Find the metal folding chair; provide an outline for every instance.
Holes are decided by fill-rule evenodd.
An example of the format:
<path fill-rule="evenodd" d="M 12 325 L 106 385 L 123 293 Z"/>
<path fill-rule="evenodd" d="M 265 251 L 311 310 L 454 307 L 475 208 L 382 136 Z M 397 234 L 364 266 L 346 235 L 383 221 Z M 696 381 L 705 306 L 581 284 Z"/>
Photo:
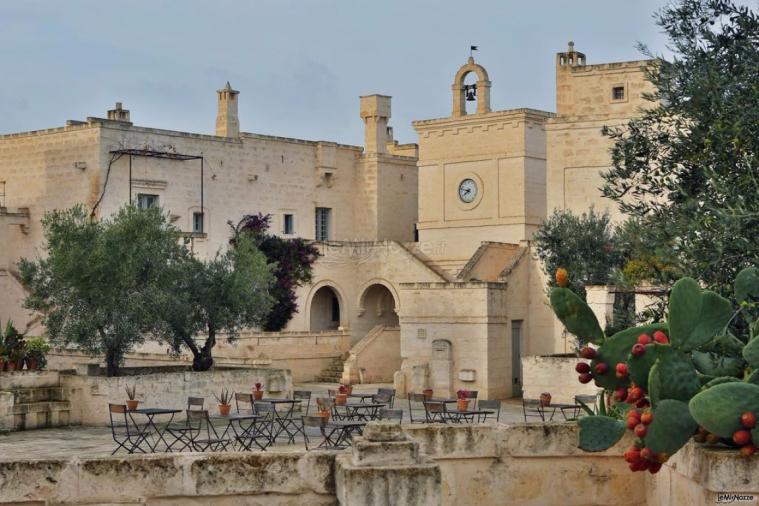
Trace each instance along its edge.
<path fill-rule="evenodd" d="M 414 411 L 415 407 L 413 403 L 417 403 L 416 404 L 417 409 L 420 404 L 424 410 L 424 404 L 426 401 L 425 395 L 421 394 L 409 392 L 407 396 L 409 409 L 409 413 L 410 423 L 422 423 L 426 422 L 426 409 L 425 412 L 425 419 L 414 418 Z"/>
<path fill-rule="evenodd" d="M 308 416 L 312 394 L 312 392 L 310 391 L 295 390 L 293 393 L 293 399 L 302 401 L 300 405 L 295 404 L 294 412 L 300 414 Z M 305 409 L 303 408 L 305 403 Z"/>
<path fill-rule="evenodd" d="M 233 441 L 229 439 L 220 437 L 217 432 L 210 419 L 208 410 L 187 410 L 188 425 L 190 426 L 189 434 L 190 444 L 193 450 L 202 452 L 207 451 L 225 451 Z"/>
<path fill-rule="evenodd" d="M 423 403 L 425 409 L 426 419 L 427 422 L 430 423 L 438 422 L 445 423 L 447 422 L 447 411 L 445 402 L 435 401 L 429 401 L 425 400 Z"/>
<path fill-rule="evenodd" d="M 529 399 L 523 398 L 522 401 L 524 418 L 526 423 L 528 417 L 535 417 L 539 418 L 543 421 L 546 421 L 547 410 L 543 405 L 540 399 Z M 552 420 L 555 413 L 555 408 L 548 408 L 552 410 L 548 421 Z"/>
<path fill-rule="evenodd" d="M 389 399 L 388 406 L 391 410 L 392 408 L 393 410 L 396 391 L 395 389 L 382 388 L 378 388 L 377 394 L 374 398 L 375 402 L 386 402 L 384 401 L 376 401 L 381 396 L 382 399 Z"/>
<path fill-rule="evenodd" d="M 254 413 L 254 398 L 253 394 L 249 393 L 235 393 L 234 396 L 236 407 L 237 413 Z"/>
<path fill-rule="evenodd" d="M 166 426 L 165 432 L 175 439 L 167 447 L 167 451 L 174 451 L 175 446 L 178 446 L 178 451 L 181 452 L 188 448 L 191 449 L 191 440 L 189 436 L 191 429 L 187 417 L 185 420 L 173 422 Z M 204 410 L 204 398 L 189 396 L 187 400 L 187 411 L 194 410 Z"/>
<path fill-rule="evenodd" d="M 399 424 L 402 423 L 403 413 L 403 409 L 391 409 L 381 408 L 379 412 L 379 420 L 397 420 Z"/>
<path fill-rule="evenodd" d="M 481 410 L 491 410 L 495 411 L 496 422 L 498 422 L 500 417 L 501 404 L 501 400 L 486 400 L 482 399 L 484 400 L 479 400 L 478 409 Z M 486 413 L 481 415 L 482 418 L 478 417 L 478 422 L 483 422 L 487 421 L 488 414 Z"/>
<path fill-rule="evenodd" d="M 124 449 L 130 454 L 137 452 L 148 453 L 142 446 L 144 442 L 149 451 L 150 447 L 147 437 L 150 436 L 150 432 L 146 430 L 141 430 L 134 422 L 131 418 L 125 405 L 113 404 L 109 403 L 109 414 L 113 440 L 116 442 L 117 446 L 112 455 L 118 452 L 119 449 Z"/>

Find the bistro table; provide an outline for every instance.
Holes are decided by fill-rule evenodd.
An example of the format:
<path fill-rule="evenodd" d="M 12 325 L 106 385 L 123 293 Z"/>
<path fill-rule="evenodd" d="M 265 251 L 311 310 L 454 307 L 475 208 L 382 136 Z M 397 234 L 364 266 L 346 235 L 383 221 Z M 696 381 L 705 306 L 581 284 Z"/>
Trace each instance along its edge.
<path fill-rule="evenodd" d="M 327 421 L 324 428 L 329 430 L 329 433 L 324 432 L 326 437 L 324 443 L 330 443 L 335 447 L 351 446 L 352 437 L 354 432 L 362 433 L 366 423 L 362 421 L 340 420 Z M 335 434 L 337 432 L 337 439 L 333 440 L 332 438 Z"/>
<path fill-rule="evenodd" d="M 164 434 L 168 426 L 173 420 L 174 416 L 183 411 L 178 409 L 156 408 L 141 408 L 128 411 L 132 420 L 139 429 L 143 432 L 147 432 L 152 428 L 155 432 L 154 440 L 152 445 L 147 439 L 145 440 L 152 452 L 155 452 L 158 447 L 159 442 L 163 443 L 166 452 L 172 452 L 171 447 L 164 438 Z M 169 421 L 164 425 L 163 430 L 159 428 L 154 421 L 155 417 L 161 415 L 171 415 Z M 147 418 L 147 422 L 141 427 L 134 419 L 133 414 L 139 414 L 143 415 Z"/>
<path fill-rule="evenodd" d="M 493 410 L 480 410 L 476 409 L 470 410 L 471 409 L 463 410 L 454 409 L 445 411 L 451 421 L 455 423 L 462 423 L 462 421 L 470 422 L 473 421 L 475 416 L 476 416 L 479 422 L 482 418 L 495 413 Z"/>
<path fill-rule="evenodd" d="M 348 395 L 348 397 L 359 398 L 361 403 L 367 402 L 366 401 L 366 399 L 371 399 L 377 395 L 376 393 L 353 393 Z"/>
<path fill-rule="evenodd" d="M 358 403 L 347 403 L 341 406 L 345 408 L 345 414 L 343 418 L 353 421 L 366 421 L 378 419 L 379 410 L 387 405 L 383 403 L 368 403 L 360 402 Z M 336 405 L 335 408 L 341 407 Z"/>
<path fill-rule="evenodd" d="M 300 404 L 302 401 L 297 399 L 275 398 L 263 398 L 260 400 L 256 400 L 255 403 L 268 403 L 273 405 L 274 424 L 278 426 L 272 429 L 272 444 L 284 431 L 288 436 L 288 443 L 295 443 L 295 435 L 303 432 L 303 428 L 298 426 L 292 416 L 296 404 Z M 287 406 L 287 410 L 280 410 L 276 408 L 280 405 Z M 293 427 L 293 432 L 290 431 L 289 427 Z"/>

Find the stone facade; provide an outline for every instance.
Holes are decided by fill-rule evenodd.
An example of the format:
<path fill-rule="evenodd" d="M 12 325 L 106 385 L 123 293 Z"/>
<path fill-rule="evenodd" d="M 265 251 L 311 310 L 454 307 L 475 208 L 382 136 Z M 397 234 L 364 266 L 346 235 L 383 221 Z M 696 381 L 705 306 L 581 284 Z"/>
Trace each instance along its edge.
<path fill-rule="evenodd" d="M 37 333 L 39 318 L 18 307 L 25 293 L 14 275 L 17 258 L 37 254 L 42 241 L 40 220 L 44 212 L 80 203 L 106 217 L 127 201 L 157 201 L 191 240 L 194 253 L 207 259 L 228 244 L 229 226 L 245 215 L 260 212 L 272 214 L 273 233 L 316 240 L 322 254 L 315 266 L 312 283 L 297 290 L 299 311 L 284 330 L 288 332 L 338 332 L 350 335 L 350 343 L 360 348 L 377 328 L 400 328 L 399 355 L 383 354 L 364 371 L 367 377 L 388 378 L 387 370 L 397 368 L 396 385 L 401 393 L 430 386 L 447 395 L 462 387 L 479 391 L 482 398 L 502 398 L 522 393 L 522 356 L 570 352 L 573 344 L 548 307 L 545 295 L 546 278 L 529 242 L 540 223 L 553 209 L 608 209 L 598 190 L 599 172 L 609 166 L 609 140 L 601 136 L 601 126 L 622 124 L 646 104 L 640 95 L 651 88 L 644 78 L 647 61 L 590 65 L 571 43 L 568 51 L 556 54 L 556 113 L 526 109 L 493 110 L 490 103 L 491 82 L 486 70 L 471 57 L 454 75 L 450 116 L 414 122 L 419 144 L 399 144 L 391 135 L 391 97 L 376 94 L 359 97 L 359 114 L 364 124 L 364 147 L 268 136 L 241 131 L 238 103 L 245 96 L 228 84 L 217 92 L 218 108 L 215 136 L 134 126 L 130 113 L 119 103 L 106 117 L 68 122 L 65 127 L 0 136 L 0 179 L 7 195 L 0 216 L 0 239 L 13 246 L 0 250 L 0 321 L 9 318 Z M 353 381 L 359 371 L 350 363 L 343 376 Z"/>

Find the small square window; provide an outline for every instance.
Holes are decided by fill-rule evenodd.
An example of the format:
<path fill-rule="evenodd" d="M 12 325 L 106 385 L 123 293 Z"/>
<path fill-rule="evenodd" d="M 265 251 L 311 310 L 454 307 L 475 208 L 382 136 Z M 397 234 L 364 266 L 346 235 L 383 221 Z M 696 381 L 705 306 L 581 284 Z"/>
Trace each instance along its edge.
<path fill-rule="evenodd" d="M 159 195 L 143 194 L 138 194 L 137 199 L 137 204 L 140 209 L 146 209 L 158 206 L 159 199 Z"/>
<path fill-rule="evenodd" d="M 283 221 L 283 234 L 290 235 L 294 234 L 294 216 L 291 214 L 284 214 Z"/>
<path fill-rule="evenodd" d="M 204 214 L 199 212 L 193 212 L 193 233 L 204 233 Z"/>
<path fill-rule="evenodd" d="M 617 101 L 621 101 L 625 99 L 625 87 L 623 86 L 614 86 L 612 89 L 612 100 Z"/>

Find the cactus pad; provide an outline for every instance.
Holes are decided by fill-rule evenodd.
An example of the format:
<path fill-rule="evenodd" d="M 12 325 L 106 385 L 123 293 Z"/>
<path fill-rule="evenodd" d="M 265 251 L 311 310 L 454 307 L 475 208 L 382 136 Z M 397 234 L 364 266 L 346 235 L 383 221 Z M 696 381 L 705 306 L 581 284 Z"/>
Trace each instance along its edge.
<path fill-rule="evenodd" d="M 743 359 L 738 357 L 733 357 L 718 355 L 714 353 L 705 353 L 698 351 L 693 351 L 691 356 L 694 364 L 697 370 L 704 374 L 716 377 L 727 376 L 733 376 L 737 377 L 742 375 L 744 364 Z"/>
<path fill-rule="evenodd" d="M 736 277 L 734 285 L 734 291 L 736 300 L 739 304 L 750 301 L 751 298 L 759 299 L 759 268 L 753 267 L 742 269 L 742 271 Z"/>
<path fill-rule="evenodd" d="M 721 334 L 732 316 L 732 306 L 730 301 L 710 291 L 702 291 L 697 282 L 691 278 L 685 277 L 674 284 L 669 301 L 669 322 L 670 332 L 669 336 L 672 346 L 683 351 L 689 351 L 697 348 L 709 342 L 716 335 Z"/>
<path fill-rule="evenodd" d="M 697 394 L 690 400 L 689 405 L 690 412 L 696 422 L 710 432 L 724 438 L 731 438 L 734 432 L 741 428 L 740 417 L 743 412 L 750 412 L 759 416 L 759 386 L 742 382 L 729 382 L 714 386 Z"/>
<path fill-rule="evenodd" d="M 665 399 L 660 402 L 653 412 L 653 422 L 649 425 L 645 439 L 646 446 L 656 453 L 673 454 L 687 443 L 697 428 L 697 424 L 689 412 L 688 405 L 684 402 L 671 399 Z"/>
<path fill-rule="evenodd" d="M 569 332 L 573 334 L 579 338 L 581 342 L 588 342 L 600 345 L 604 340 L 604 335 L 595 315 L 588 305 L 577 295 L 569 289 L 565 288 L 553 288 L 550 297 L 551 304 L 556 315 L 562 322 Z"/>
<path fill-rule="evenodd" d="M 578 423 L 579 427 L 579 448 L 585 451 L 592 452 L 598 452 L 603 451 L 615 445 L 623 436 L 625 432 L 625 427 L 622 421 L 606 416 L 586 416 L 579 419 Z"/>
<path fill-rule="evenodd" d="M 701 387 L 696 370 L 687 358 L 671 348 L 671 352 L 665 353 L 660 352 L 655 364 L 651 369 L 649 379 L 649 396 L 653 405 L 657 406 L 663 399 L 673 399 L 687 402 L 699 391 Z"/>
<path fill-rule="evenodd" d="M 630 379 L 637 385 L 648 391 L 649 373 L 660 354 L 672 353 L 676 351 L 670 345 L 664 345 L 652 343 L 645 346 L 645 353 L 640 356 L 633 356 L 631 353 L 627 360 Z"/>
<path fill-rule="evenodd" d="M 752 372 L 744 381 L 751 384 L 759 385 L 759 369 L 757 369 Z"/>
<path fill-rule="evenodd" d="M 704 390 L 710 388 L 719 384 L 733 382 L 737 382 L 742 381 L 735 377 L 728 376 L 726 377 L 722 377 L 717 377 L 712 379 L 705 384 L 701 389 Z"/>
<path fill-rule="evenodd" d="M 657 323 L 628 329 L 619 332 L 606 339 L 603 345 L 598 348 L 598 357 L 592 361 L 592 367 L 601 362 L 607 363 L 609 367 L 609 373 L 603 376 L 596 376 L 596 384 L 601 387 L 612 390 L 620 388 L 629 386 L 629 379 L 625 378 L 616 378 L 614 371 L 616 364 L 622 362 L 628 362 L 628 358 L 632 347 L 637 341 L 637 337 L 641 334 L 646 333 L 650 335 L 657 330 L 667 331 L 666 324 Z"/>
<path fill-rule="evenodd" d="M 759 339 L 753 339 L 743 348 L 742 355 L 743 357 L 750 366 L 754 368 L 759 368 Z"/>

